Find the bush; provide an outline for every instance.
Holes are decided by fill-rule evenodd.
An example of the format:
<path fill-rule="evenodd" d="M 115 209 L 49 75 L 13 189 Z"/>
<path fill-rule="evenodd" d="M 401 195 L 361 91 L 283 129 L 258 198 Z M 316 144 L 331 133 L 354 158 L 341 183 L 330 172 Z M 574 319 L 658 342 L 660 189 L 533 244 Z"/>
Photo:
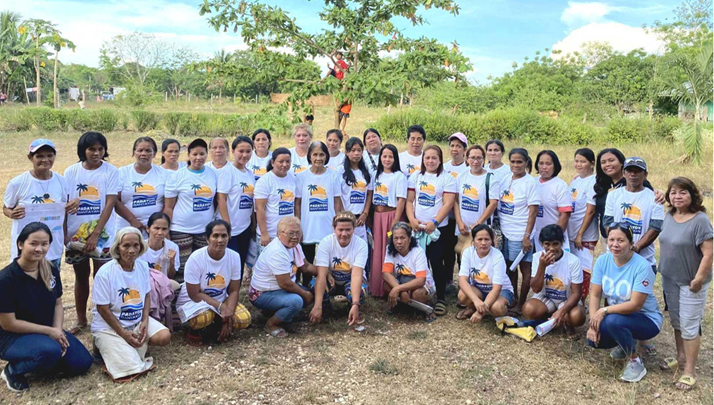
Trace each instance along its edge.
<path fill-rule="evenodd" d="M 159 114 L 150 111 L 142 110 L 135 110 L 131 112 L 131 116 L 133 124 L 134 129 L 139 132 L 144 132 L 155 129 L 160 121 L 161 117 Z"/>
<path fill-rule="evenodd" d="M 207 126 L 208 114 L 202 113 L 181 113 L 181 115 L 177 131 L 180 136 L 189 137 L 193 137 L 202 136 Z"/>
<path fill-rule="evenodd" d="M 12 131 L 26 131 L 30 129 L 32 124 L 31 113 L 29 108 L 24 108 L 20 109 L 16 108 L 2 108 L 2 129 Z"/>
<path fill-rule="evenodd" d="M 58 110 L 48 107 L 40 107 L 28 110 L 29 112 L 31 122 L 33 126 L 42 131 L 65 131 L 67 128 L 67 115 L 64 111 Z"/>
<path fill-rule="evenodd" d="M 100 132 L 109 132 L 113 131 L 116 127 L 119 120 L 118 115 L 123 115 L 122 113 L 114 110 L 106 109 L 101 109 L 99 110 L 91 111 L 90 113 L 93 124 L 93 129 Z"/>
<path fill-rule="evenodd" d="M 84 132 L 94 129 L 94 124 L 90 111 L 76 109 L 69 112 L 68 117 L 69 126 L 76 131 Z"/>
<path fill-rule="evenodd" d="M 171 135 L 175 136 L 179 127 L 180 121 L 183 113 L 177 112 L 169 112 L 164 114 L 162 122 L 165 130 Z"/>

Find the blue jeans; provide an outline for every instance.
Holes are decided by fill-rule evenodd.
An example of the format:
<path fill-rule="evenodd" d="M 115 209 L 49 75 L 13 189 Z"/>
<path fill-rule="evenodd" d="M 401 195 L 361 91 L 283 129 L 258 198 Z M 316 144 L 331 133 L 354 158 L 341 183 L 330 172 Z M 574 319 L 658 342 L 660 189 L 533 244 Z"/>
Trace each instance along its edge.
<path fill-rule="evenodd" d="M 252 230 L 250 226 L 240 234 L 231 237 L 226 247 L 238 253 L 240 257 L 241 263 L 241 270 L 244 268 L 247 260 L 249 247 L 252 235 Z"/>
<path fill-rule="evenodd" d="M 648 340 L 654 338 L 660 332 L 655 323 L 650 320 L 647 316 L 641 313 L 633 313 L 628 315 L 614 314 L 606 315 L 600 324 L 600 340 L 598 345 L 588 339 L 588 344 L 592 347 L 600 349 L 609 349 L 619 345 L 624 351 L 629 356 L 635 353 L 636 340 Z"/>
<path fill-rule="evenodd" d="M 1 358 L 9 363 L 5 372 L 10 375 L 23 375 L 30 372 L 61 372 L 69 376 L 81 375 L 88 371 L 93 361 L 91 354 L 75 336 L 65 332 L 69 345 L 63 357 L 60 345 L 53 339 L 46 335 L 40 334 L 25 334 L 16 339 L 6 350 Z"/>
<path fill-rule="evenodd" d="M 284 322 L 291 322 L 294 316 L 300 312 L 304 306 L 304 301 L 300 295 L 283 290 L 270 291 L 262 292 L 255 300 L 251 301 L 252 305 L 259 309 L 267 311 L 274 312 L 278 319 Z"/>

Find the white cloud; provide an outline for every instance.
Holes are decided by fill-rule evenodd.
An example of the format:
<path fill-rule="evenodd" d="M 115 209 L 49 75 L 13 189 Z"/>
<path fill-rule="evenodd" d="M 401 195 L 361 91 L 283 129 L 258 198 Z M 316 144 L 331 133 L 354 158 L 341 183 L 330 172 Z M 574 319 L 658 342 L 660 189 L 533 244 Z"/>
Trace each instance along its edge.
<path fill-rule="evenodd" d="M 572 53 L 576 51 L 580 51 L 583 45 L 588 42 L 607 42 L 614 50 L 626 53 L 638 48 L 642 48 L 648 53 L 658 54 L 663 52 L 663 42 L 658 39 L 656 35 L 645 32 L 645 30 L 639 27 L 634 27 L 615 22 L 605 22 L 601 23 L 593 22 L 570 32 L 564 39 L 553 45 L 552 49 L 557 50 L 561 50 L 563 56 L 568 53 Z"/>
<path fill-rule="evenodd" d="M 561 16 L 561 20 L 569 26 L 575 26 L 593 22 L 600 21 L 607 15 L 614 11 L 621 11 L 622 9 L 618 7 L 611 6 L 606 3 L 598 2 L 589 2 L 585 3 L 573 2 L 568 2 L 568 7 L 566 8 Z"/>

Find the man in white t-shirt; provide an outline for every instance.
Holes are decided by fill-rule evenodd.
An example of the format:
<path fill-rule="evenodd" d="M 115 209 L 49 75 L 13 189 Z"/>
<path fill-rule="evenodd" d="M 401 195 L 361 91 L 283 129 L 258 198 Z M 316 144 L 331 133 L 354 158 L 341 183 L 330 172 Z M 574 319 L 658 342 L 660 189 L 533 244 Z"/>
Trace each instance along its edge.
<path fill-rule="evenodd" d="M 363 321 L 360 315 L 359 307 L 363 303 L 367 293 L 367 284 L 364 278 L 364 270 L 368 256 L 368 244 L 362 239 L 354 236 L 357 218 L 351 212 L 343 211 L 335 216 L 332 223 L 334 232 L 321 240 L 319 244 L 315 259 L 318 275 L 310 284 L 315 298 L 314 306 L 310 314 L 310 321 L 314 323 L 321 322 L 323 307 L 330 307 L 329 297 L 332 296 L 336 298 L 344 294 L 351 306 L 347 321 L 350 326 Z"/>
<path fill-rule="evenodd" d="M 539 237 L 544 250 L 537 252 L 533 257 L 533 265 L 530 285 L 534 293 L 533 297 L 527 300 L 523 307 L 523 315 L 528 320 L 534 320 L 553 319 L 557 326 L 565 325 L 568 337 L 575 337 L 575 328 L 584 324 L 585 320 L 585 311 L 580 302 L 583 277 L 583 272 L 578 258 L 572 254 L 562 249 L 565 240 L 563 230 L 556 224 L 549 224 L 542 229 Z"/>

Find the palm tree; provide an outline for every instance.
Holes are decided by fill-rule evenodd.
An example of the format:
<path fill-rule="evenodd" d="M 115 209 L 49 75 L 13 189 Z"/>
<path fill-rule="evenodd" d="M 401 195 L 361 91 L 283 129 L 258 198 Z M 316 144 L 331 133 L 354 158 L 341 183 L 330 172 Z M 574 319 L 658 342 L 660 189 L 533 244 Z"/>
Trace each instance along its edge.
<path fill-rule="evenodd" d="M 395 266 L 396 270 L 398 273 L 402 273 L 402 271 L 403 271 L 405 267 L 404 265 L 400 263 Z"/>
<path fill-rule="evenodd" d="M 472 267 L 470 270 L 474 275 L 475 277 L 479 277 L 481 274 L 481 273 L 480 269 L 477 269 Z"/>
<path fill-rule="evenodd" d="M 317 190 L 317 185 L 309 184 L 308 186 L 308 190 L 310 193 L 310 195 L 313 195 Z"/>
<path fill-rule="evenodd" d="M 122 300 L 123 302 L 125 297 L 125 296 L 129 295 L 130 292 L 128 288 L 122 288 L 118 290 L 119 295 Z"/>
<path fill-rule="evenodd" d="M 41 196 L 33 196 L 32 199 L 32 203 L 35 204 L 35 203 L 39 204 L 44 203 L 44 198 Z"/>
<path fill-rule="evenodd" d="M 285 190 L 283 189 L 278 189 L 277 192 L 281 198 L 282 198 L 285 193 Z"/>
<path fill-rule="evenodd" d="M 337 257 L 333 257 L 332 261 L 333 267 L 342 264 L 342 260 L 341 259 Z"/>
<path fill-rule="evenodd" d="M 302 166 L 298 164 L 294 164 L 292 165 L 293 169 L 295 169 L 296 170 L 302 168 Z"/>
<path fill-rule="evenodd" d="M 239 184 L 239 188 L 240 186 L 242 190 L 244 190 L 248 187 L 247 183 L 243 182 L 240 182 Z"/>
<path fill-rule="evenodd" d="M 420 181 L 419 186 L 420 186 L 420 190 L 421 189 L 428 185 L 428 183 L 424 181 Z"/>
<path fill-rule="evenodd" d="M 80 192 L 80 193 L 88 190 L 88 185 L 79 183 L 76 187 L 76 190 Z"/>
<path fill-rule="evenodd" d="M 35 47 L 31 50 L 31 55 L 34 61 L 34 65 L 36 76 L 37 97 L 36 102 L 37 106 L 41 106 L 41 90 L 40 75 L 41 69 L 46 64 L 42 59 L 47 59 L 48 53 L 44 46 L 52 41 L 52 39 L 57 32 L 55 24 L 49 21 L 38 19 L 31 19 L 23 22 L 21 27 L 17 30 L 22 34 L 28 33 Z"/>
<path fill-rule="evenodd" d="M 209 281 L 215 280 L 216 278 L 216 277 L 215 273 L 209 272 L 206 275 L 206 279 Z"/>
<path fill-rule="evenodd" d="M 463 190 L 466 191 L 470 191 L 472 187 L 468 184 L 464 183 L 462 187 Z"/>
<path fill-rule="evenodd" d="M 413 171 L 415 168 L 416 167 L 412 164 L 407 164 L 407 168 L 409 172 Z"/>
<path fill-rule="evenodd" d="M 546 273 L 544 277 L 546 284 L 547 284 L 554 281 L 554 277 L 550 274 L 548 274 Z"/>
<path fill-rule="evenodd" d="M 138 187 L 143 187 L 143 183 L 141 182 L 132 182 L 132 188 L 133 186 L 135 193 Z"/>
<path fill-rule="evenodd" d="M 632 208 L 632 204 L 630 203 L 624 202 L 621 204 L 621 208 L 623 212 L 623 214 L 626 214 L 628 210 Z"/>
<path fill-rule="evenodd" d="M 191 187 L 195 194 L 197 194 L 197 191 L 201 189 L 202 187 L 201 185 L 197 184 L 192 184 Z"/>
<path fill-rule="evenodd" d="M 382 183 L 378 181 L 377 181 L 374 186 L 375 186 L 376 189 L 379 189 L 382 185 Z"/>

